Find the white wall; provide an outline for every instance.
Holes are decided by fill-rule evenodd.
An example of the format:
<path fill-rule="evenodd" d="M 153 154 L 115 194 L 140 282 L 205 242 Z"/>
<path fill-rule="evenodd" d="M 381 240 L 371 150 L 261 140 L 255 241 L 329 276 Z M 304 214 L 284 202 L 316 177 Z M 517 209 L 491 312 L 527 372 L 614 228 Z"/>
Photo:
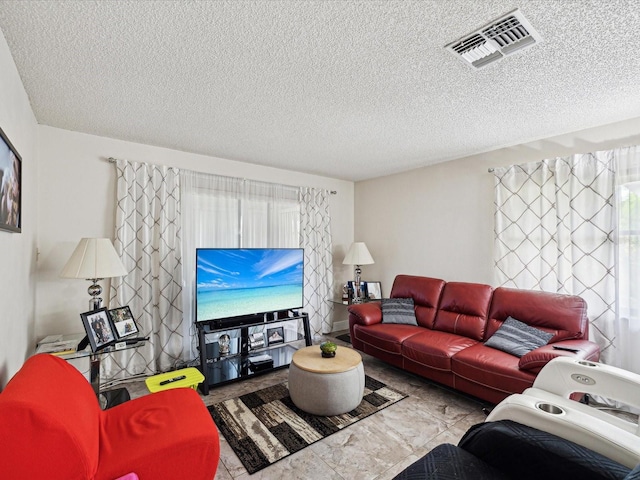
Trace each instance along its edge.
<path fill-rule="evenodd" d="M 34 347 L 35 289 L 35 251 L 37 228 L 37 195 L 36 174 L 38 161 L 36 156 L 37 124 L 16 68 L 3 35 L 0 32 L 0 126 L 22 158 L 22 233 L 0 232 L 0 327 L 0 390 L 21 366 Z"/>
<path fill-rule="evenodd" d="M 115 167 L 105 160 L 112 157 L 172 166 L 223 175 L 291 185 L 310 186 L 338 191 L 331 198 L 332 227 L 336 284 L 344 282 L 348 273 L 341 263 L 347 248 L 353 240 L 353 183 L 329 178 L 248 164 L 68 131 L 41 125 L 39 132 L 39 154 L 41 161 L 38 173 L 39 234 L 38 245 L 40 259 L 38 263 L 36 336 L 40 338 L 48 334 L 83 332 L 79 314 L 88 310 L 87 280 L 61 279 L 59 273 L 81 237 L 114 237 L 115 203 Z M 108 283 L 103 281 L 103 299 L 107 301 Z"/>
<path fill-rule="evenodd" d="M 640 117 L 622 122 L 485 153 L 427 167 L 396 175 L 355 183 L 355 241 L 365 241 L 376 263 L 362 267 L 364 280 L 382 281 L 383 294 L 388 295 L 396 275 L 404 273 L 441 278 L 448 281 L 463 281 L 493 284 L 493 242 L 494 180 L 487 168 L 522 163 L 578 153 L 612 149 L 620 146 L 640 144 Z"/>

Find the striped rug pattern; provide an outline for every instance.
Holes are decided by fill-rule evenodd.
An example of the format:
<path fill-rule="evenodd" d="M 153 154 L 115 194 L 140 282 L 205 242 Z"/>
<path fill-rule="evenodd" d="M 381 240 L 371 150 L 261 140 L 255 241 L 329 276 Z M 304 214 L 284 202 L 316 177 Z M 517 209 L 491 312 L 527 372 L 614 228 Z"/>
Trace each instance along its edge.
<path fill-rule="evenodd" d="M 311 415 L 298 409 L 291 401 L 286 382 L 212 405 L 208 408 L 216 424 L 248 472 L 252 474 L 291 454 L 296 452 L 373 414 L 407 397 L 407 395 L 389 387 L 366 375 L 363 402 L 352 411 L 342 415 L 327 417 Z"/>

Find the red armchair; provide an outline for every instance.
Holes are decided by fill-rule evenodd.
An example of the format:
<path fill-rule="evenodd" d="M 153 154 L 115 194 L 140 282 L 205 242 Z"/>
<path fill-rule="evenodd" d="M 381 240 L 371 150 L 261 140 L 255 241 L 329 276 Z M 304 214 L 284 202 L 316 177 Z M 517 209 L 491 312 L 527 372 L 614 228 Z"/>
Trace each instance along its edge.
<path fill-rule="evenodd" d="M 97 399 L 91 386 L 77 369 L 58 357 L 47 354 L 40 354 L 29 358 L 0 395 L 0 464 L 3 478 L 40 478 L 72 480 L 111 480 L 135 471 L 140 480 L 163 479 L 213 480 L 217 468 L 220 450 L 217 428 L 198 394 L 192 389 L 174 389 L 144 396 L 104 411 L 100 409 Z"/>

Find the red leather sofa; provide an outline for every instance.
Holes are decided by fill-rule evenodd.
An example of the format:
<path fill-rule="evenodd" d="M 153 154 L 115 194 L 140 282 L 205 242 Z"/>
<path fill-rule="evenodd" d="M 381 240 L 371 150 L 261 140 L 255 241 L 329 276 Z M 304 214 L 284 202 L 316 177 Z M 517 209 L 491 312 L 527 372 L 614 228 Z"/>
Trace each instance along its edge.
<path fill-rule="evenodd" d="M 144 396 L 103 411 L 90 384 L 77 369 L 60 358 L 47 354 L 39 354 L 29 358 L 9 382 L 0 397 L 0 478 L 12 479 L 113 480 L 133 472 L 141 480 L 199 479 L 213 480 L 218 465 L 220 448 L 217 429 L 203 401 L 192 388 L 173 389 Z"/>
<path fill-rule="evenodd" d="M 587 304 L 581 297 L 536 291 L 512 289 L 501 287 L 494 290 L 491 286 L 477 283 L 447 282 L 440 279 L 417 276 L 400 275 L 395 278 L 390 298 L 413 298 L 417 325 L 382 323 L 382 308 L 379 302 L 352 305 L 348 308 L 351 340 L 353 347 L 395 366 L 493 403 L 498 403 L 511 394 L 520 393 L 531 386 L 537 374 L 545 364 L 553 358 L 564 355 L 598 362 L 600 351 L 598 345 L 588 340 Z M 554 334 L 548 343 L 520 357 L 484 345 L 509 316 L 536 328 Z M 578 350 L 576 352 L 553 349 L 556 345 Z"/>

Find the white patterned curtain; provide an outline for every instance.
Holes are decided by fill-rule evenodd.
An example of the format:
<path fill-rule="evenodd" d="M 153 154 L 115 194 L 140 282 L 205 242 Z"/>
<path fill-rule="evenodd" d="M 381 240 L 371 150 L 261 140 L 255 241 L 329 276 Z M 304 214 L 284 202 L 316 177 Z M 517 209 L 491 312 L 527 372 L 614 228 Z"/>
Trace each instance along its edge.
<path fill-rule="evenodd" d="M 139 336 L 149 336 L 149 341 L 140 347 L 116 352 L 104 359 L 102 364 L 103 380 L 122 378 L 141 373 L 152 374 L 172 368 L 181 359 L 183 347 L 182 310 L 182 274 L 181 251 L 180 178 L 178 169 L 122 160 L 117 160 L 115 164 L 117 180 L 116 227 L 114 245 L 129 273 L 124 277 L 112 279 L 110 307 L 129 305 L 141 331 Z"/>
<path fill-rule="evenodd" d="M 300 246 L 304 247 L 305 257 L 304 275 L 305 279 L 304 293 L 305 299 L 305 309 L 309 315 L 310 325 L 312 334 L 317 335 L 330 333 L 333 329 L 332 320 L 332 305 L 329 300 L 331 296 L 333 287 L 332 254 L 332 241 L 330 225 L 329 192 L 325 190 L 301 187 L 300 192 L 301 215 L 300 224 Z"/>
<path fill-rule="evenodd" d="M 535 289 L 582 296 L 587 302 L 590 325 L 590 338 L 598 343 L 602 350 L 601 360 L 609 363 L 614 356 L 616 293 L 614 227 L 615 223 L 614 196 L 615 180 L 614 175 L 613 152 L 608 151 L 547 160 L 540 162 L 495 169 L 495 267 L 497 284 L 514 288 Z"/>

